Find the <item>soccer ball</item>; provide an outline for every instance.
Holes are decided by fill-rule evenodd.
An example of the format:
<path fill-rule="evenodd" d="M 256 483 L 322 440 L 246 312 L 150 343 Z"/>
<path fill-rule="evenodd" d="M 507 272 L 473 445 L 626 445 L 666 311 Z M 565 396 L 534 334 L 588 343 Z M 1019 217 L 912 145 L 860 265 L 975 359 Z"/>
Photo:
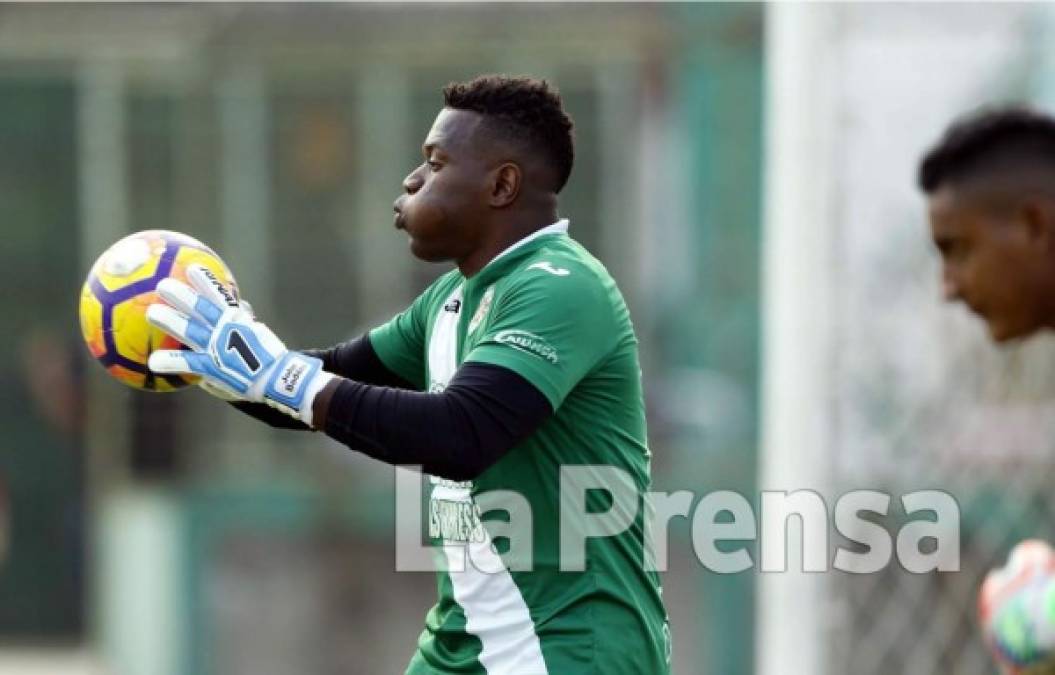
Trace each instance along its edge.
<path fill-rule="evenodd" d="M 94 264 L 85 281 L 80 295 L 79 314 L 83 338 L 91 353 L 115 379 L 135 389 L 151 391 L 174 391 L 195 383 L 200 378 L 175 375 L 155 375 L 147 367 L 148 358 L 154 350 L 184 348 L 179 342 L 147 322 L 146 312 L 149 305 L 160 301 L 155 290 L 159 281 L 169 276 L 186 282 L 185 273 L 188 266 L 197 262 L 209 269 L 238 296 L 237 284 L 224 262 L 206 245 L 189 236 L 170 231 L 150 230 L 132 234 L 120 240 L 103 253 Z"/>
<path fill-rule="evenodd" d="M 1011 552 L 1006 566 L 990 572 L 984 580 L 978 599 L 979 618 L 986 641 L 994 657 L 1006 673 L 1021 675 L 1035 675 L 1055 673 L 1055 551 L 1045 542 L 1038 540 L 1027 540 L 1018 544 Z"/>

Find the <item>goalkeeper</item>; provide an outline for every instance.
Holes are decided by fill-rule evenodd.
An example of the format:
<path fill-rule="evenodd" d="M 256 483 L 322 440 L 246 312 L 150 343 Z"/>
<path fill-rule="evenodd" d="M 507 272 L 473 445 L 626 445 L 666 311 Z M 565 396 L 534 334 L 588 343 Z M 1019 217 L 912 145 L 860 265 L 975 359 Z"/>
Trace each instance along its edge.
<path fill-rule="evenodd" d="M 406 177 L 395 207 L 395 227 L 407 234 L 412 254 L 429 262 L 455 261 L 457 267 L 434 282 L 403 313 L 360 338 L 325 351 L 292 352 L 203 268 L 188 273 L 193 288 L 169 279 L 158 286 L 164 303 L 150 307 L 149 320 L 190 346 L 190 351 L 156 351 L 149 360 L 153 372 L 199 374 L 208 390 L 234 400 L 241 409 L 276 426 L 315 429 L 388 464 L 419 465 L 430 475 L 430 512 L 453 506 L 473 514 L 476 494 L 504 489 L 526 499 L 533 513 L 533 570 L 509 569 L 485 527 L 451 527 L 453 519 L 438 519 L 432 543 L 469 545 L 491 574 L 466 563 L 464 571 L 439 573 L 437 604 L 429 613 L 407 672 L 414 675 L 432 673 L 656 675 L 669 672 L 669 633 L 657 574 L 644 568 L 642 508 L 625 532 L 588 541 L 585 572 L 559 572 L 560 468 L 565 465 L 606 465 L 630 475 L 639 496 L 649 488 L 650 470 L 637 342 L 625 303 L 607 270 L 567 233 L 568 221 L 558 219 L 557 196 L 569 177 L 573 159 L 572 124 L 557 93 L 542 80 L 488 76 L 444 88 L 445 102 L 423 144 L 423 162 Z M 607 510 L 605 499 L 589 502 L 595 512 Z"/>
<path fill-rule="evenodd" d="M 991 337 L 999 343 L 1019 339 L 1055 327 L 1055 118 L 1028 109 L 1015 107 L 982 111 L 954 123 L 920 164 L 918 182 L 927 196 L 932 239 L 941 256 L 944 296 L 950 301 L 961 301 L 986 322 Z M 990 573 L 980 597 L 981 614 L 989 646 L 1007 673 L 1028 674 L 1055 673 L 1055 575 L 1055 551 L 1028 541 L 1014 548 L 1008 566 Z M 1046 570 L 1026 586 L 1015 562 L 1023 558 L 1021 551 L 1042 550 Z"/>

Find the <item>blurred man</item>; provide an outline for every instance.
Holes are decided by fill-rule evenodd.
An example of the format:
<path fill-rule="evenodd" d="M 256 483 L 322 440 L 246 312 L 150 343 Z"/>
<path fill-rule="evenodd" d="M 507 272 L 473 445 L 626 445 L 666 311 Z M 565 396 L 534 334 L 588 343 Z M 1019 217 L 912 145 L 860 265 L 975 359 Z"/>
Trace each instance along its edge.
<path fill-rule="evenodd" d="M 446 87 L 444 105 L 423 143 L 423 162 L 407 176 L 395 205 L 395 228 L 406 233 L 412 254 L 426 261 L 453 261 L 458 267 L 438 279 L 401 314 L 357 340 L 320 352 L 291 352 L 208 273 L 188 272 L 195 289 L 165 280 L 158 290 L 168 304 L 151 306 L 150 319 L 194 350 L 153 353 L 149 366 L 156 372 L 201 374 L 210 389 L 238 399 L 240 408 L 275 425 L 317 429 L 383 462 L 423 466 L 430 477 L 430 536 L 449 558 L 464 547 L 474 554 L 464 571 L 439 573 L 439 602 L 430 612 L 407 672 L 416 675 L 439 673 L 656 675 L 669 672 L 669 634 L 657 575 L 644 567 L 642 513 L 621 533 L 589 540 L 585 572 L 560 571 L 561 468 L 598 464 L 619 469 L 640 496 L 648 489 L 650 469 L 637 342 L 623 298 L 605 268 L 567 234 L 568 222 L 558 218 L 557 196 L 568 180 L 573 162 L 572 124 L 557 93 L 543 81 L 492 76 Z M 533 513 L 533 569 L 508 569 L 502 541 L 494 541 L 480 518 L 480 494 L 519 494 Z M 602 493 L 586 499 L 592 514 L 613 508 Z M 311 265 L 311 260 L 290 260 L 289 265 Z"/>
<path fill-rule="evenodd" d="M 1022 108 L 1008 108 L 983 112 L 955 122 L 922 161 L 919 170 L 919 185 L 927 195 L 932 238 L 941 256 L 944 294 L 949 301 L 962 301 L 987 323 L 992 339 L 1002 342 L 1027 336 L 1042 329 L 1055 327 L 1055 118 Z"/>
<path fill-rule="evenodd" d="M 1022 338 L 1055 326 L 1055 119 L 1039 112 L 1017 107 L 983 111 L 955 122 L 920 163 L 918 183 L 927 196 L 932 238 L 941 256 L 944 297 L 951 301 L 961 301 L 986 322 L 991 336 L 997 343 Z M 1014 548 L 1005 567 L 990 571 L 979 594 L 979 617 L 988 646 L 1005 673 L 1037 675 L 1055 673 L 1055 551 L 1041 542 L 1025 541 Z"/>

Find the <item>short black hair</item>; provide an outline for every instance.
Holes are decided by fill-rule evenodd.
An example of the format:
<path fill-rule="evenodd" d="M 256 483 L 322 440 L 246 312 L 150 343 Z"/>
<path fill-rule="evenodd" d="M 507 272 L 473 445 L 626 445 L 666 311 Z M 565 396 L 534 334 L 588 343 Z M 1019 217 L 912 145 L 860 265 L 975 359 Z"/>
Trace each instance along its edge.
<path fill-rule="evenodd" d="M 543 152 L 554 170 L 556 181 L 553 192 L 560 192 L 569 178 L 574 160 L 574 148 L 573 121 L 565 111 L 559 92 L 545 80 L 526 77 L 512 77 L 500 75 L 483 75 L 466 82 L 452 82 L 443 89 L 445 106 L 453 109 L 474 111 L 490 118 L 495 129 L 515 140 L 525 141 L 528 146 Z"/>
<path fill-rule="evenodd" d="M 975 177 L 987 171 L 1002 171 L 1039 167 L 1055 170 L 1055 118 L 1027 106 L 1016 105 L 993 108 L 983 108 L 958 119 L 949 126 L 936 146 L 929 150 L 919 164 L 918 185 L 926 194 L 932 194 L 944 185 Z"/>

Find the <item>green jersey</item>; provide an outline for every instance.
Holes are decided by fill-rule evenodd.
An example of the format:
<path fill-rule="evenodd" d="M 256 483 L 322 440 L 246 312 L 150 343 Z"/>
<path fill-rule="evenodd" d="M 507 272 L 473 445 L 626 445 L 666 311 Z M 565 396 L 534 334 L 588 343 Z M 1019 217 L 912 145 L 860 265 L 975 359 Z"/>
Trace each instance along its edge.
<path fill-rule="evenodd" d="M 669 672 L 669 634 L 658 575 L 644 566 L 642 497 L 650 486 L 650 468 L 637 342 L 624 300 L 604 266 L 566 234 L 567 222 L 562 220 L 517 243 L 468 280 L 455 270 L 439 278 L 404 312 L 369 334 L 374 349 L 387 368 L 426 391 L 442 391 L 463 362 L 487 363 L 510 369 L 529 381 L 548 399 L 555 412 L 539 429 L 474 480 L 462 483 L 429 477 L 429 537 L 449 559 L 469 546 L 472 563 L 439 573 L 439 601 L 429 613 L 407 674 L 570 675 L 659 675 Z M 584 571 L 560 571 L 560 476 L 561 466 L 598 465 L 618 468 L 631 478 L 638 496 L 638 511 L 629 527 L 617 535 L 586 539 Z M 533 566 L 528 571 L 507 563 L 500 536 L 492 540 L 489 520 L 481 517 L 476 499 L 497 489 L 518 494 L 530 505 Z M 606 491 L 587 491 L 586 511 L 601 514 L 613 506 Z M 503 507 L 497 506 L 488 501 L 486 514 Z"/>

